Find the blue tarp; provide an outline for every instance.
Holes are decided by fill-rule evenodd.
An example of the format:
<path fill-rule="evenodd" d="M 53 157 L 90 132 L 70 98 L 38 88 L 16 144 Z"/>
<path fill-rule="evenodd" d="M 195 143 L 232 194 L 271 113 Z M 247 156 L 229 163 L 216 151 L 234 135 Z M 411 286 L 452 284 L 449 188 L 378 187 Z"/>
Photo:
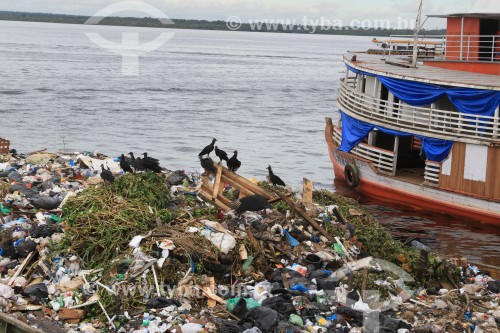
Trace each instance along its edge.
<path fill-rule="evenodd" d="M 451 88 L 425 83 L 391 78 L 358 70 L 346 64 L 347 68 L 354 73 L 358 73 L 370 76 L 376 76 L 387 88 L 390 92 L 400 100 L 412 106 L 421 106 L 428 105 L 436 101 L 444 95 L 446 95 L 459 111 L 463 113 L 478 116 L 493 116 L 496 108 L 500 105 L 500 92 L 496 91 L 466 88 Z"/>
<path fill-rule="evenodd" d="M 340 111 L 342 119 L 342 141 L 339 149 L 340 151 L 349 152 L 371 132 L 375 128 L 384 133 L 397 136 L 414 136 L 420 139 L 422 143 L 422 148 L 428 160 L 440 162 L 447 158 L 454 142 L 450 141 L 427 137 L 404 132 L 397 131 L 375 125 L 353 118 L 341 111 Z"/>

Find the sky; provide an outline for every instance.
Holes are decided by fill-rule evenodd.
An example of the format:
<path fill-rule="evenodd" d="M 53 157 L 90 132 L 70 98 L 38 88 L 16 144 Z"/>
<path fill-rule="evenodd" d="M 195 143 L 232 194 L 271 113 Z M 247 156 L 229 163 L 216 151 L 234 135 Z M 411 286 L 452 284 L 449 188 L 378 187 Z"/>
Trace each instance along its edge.
<path fill-rule="evenodd" d="M 339 22 L 343 25 L 351 25 L 364 20 L 369 20 L 376 24 L 375 20 L 390 20 L 394 26 L 407 20 L 414 21 L 420 0 L 289 0 L 142 0 L 145 2 L 161 10 L 170 18 L 217 20 L 225 20 L 230 17 L 237 16 L 244 22 L 251 20 L 294 20 L 298 23 L 304 22 L 305 18 L 308 22 L 319 22 L 322 18 L 325 23 L 332 22 Z M 117 0 L 0 0 L 0 10 L 17 11 L 91 15 L 107 6 L 117 2 Z M 424 0 L 423 14 L 444 14 L 468 11 L 471 7 L 474 0 Z M 425 26 L 425 28 L 443 27 L 442 20 L 432 19 Z M 113 16 L 142 16 L 129 13 L 118 13 Z"/>

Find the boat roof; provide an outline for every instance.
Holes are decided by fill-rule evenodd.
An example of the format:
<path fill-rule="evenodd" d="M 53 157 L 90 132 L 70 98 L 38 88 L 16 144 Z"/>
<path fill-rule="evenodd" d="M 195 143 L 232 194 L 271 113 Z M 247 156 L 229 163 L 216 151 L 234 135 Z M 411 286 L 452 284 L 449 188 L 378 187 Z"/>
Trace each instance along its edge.
<path fill-rule="evenodd" d="M 472 5 L 469 11 L 465 12 L 451 14 L 441 15 L 426 15 L 429 17 L 438 17 L 442 18 L 453 17 L 472 17 L 495 18 L 500 18 L 500 1 L 496 0 L 476 0 Z"/>
<path fill-rule="evenodd" d="M 381 55 L 375 55 L 363 53 L 349 53 L 344 56 L 344 62 L 355 69 L 375 74 L 394 78 L 449 86 L 500 91 L 500 75 L 494 75 L 446 69 L 422 64 L 418 65 L 417 68 L 408 68 L 408 60 L 392 57 L 390 59 L 384 60 Z M 356 61 L 352 61 L 353 54 L 356 54 Z"/>

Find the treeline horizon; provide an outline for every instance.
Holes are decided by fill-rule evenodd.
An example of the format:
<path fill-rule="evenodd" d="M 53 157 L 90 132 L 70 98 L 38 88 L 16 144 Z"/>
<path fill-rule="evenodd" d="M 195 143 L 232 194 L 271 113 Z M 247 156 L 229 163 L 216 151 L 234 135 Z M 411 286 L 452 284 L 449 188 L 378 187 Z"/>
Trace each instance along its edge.
<path fill-rule="evenodd" d="M 415 32 L 413 29 L 374 28 L 342 27 L 319 28 L 312 32 L 313 28 L 311 26 L 295 25 L 292 27 L 280 24 L 261 25 L 260 29 L 255 29 L 255 26 L 248 23 L 243 23 L 236 31 L 261 32 L 290 33 L 315 34 L 373 36 L 387 37 L 394 34 L 411 35 Z M 170 25 L 162 24 L 157 18 L 146 17 L 142 18 L 132 17 L 114 17 L 104 17 L 98 25 L 161 28 L 180 29 L 213 30 L 224 31 L 235 31 L 228 28 L 225 21 L 219 20 L 215 21 L 184 19 L 170 19 L 175 23 Z M 91 16 L 45 13 L 38 13 L 7 11 L 0 11 L 0 20 L 7 21 L 18 21 L 73 24 L 84 24 Z M 437 35 L 445 34 L 446 29 L 422 29 L 420 34 Z"/>

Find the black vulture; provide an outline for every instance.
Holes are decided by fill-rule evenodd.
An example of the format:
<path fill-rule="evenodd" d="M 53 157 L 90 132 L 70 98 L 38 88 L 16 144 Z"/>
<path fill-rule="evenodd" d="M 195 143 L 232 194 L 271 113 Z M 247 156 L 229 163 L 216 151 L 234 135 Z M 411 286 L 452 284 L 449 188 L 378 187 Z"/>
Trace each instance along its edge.
<path fill-rule="evenodd" d="M 230 171 L 235 172 L 240 168 L 241 164 L 241 163 L 237 158 L 238 152 L 236 151 L 234 151 L 234 153 L 232 157 L 227 161 L 227 166 Z"/>
<path fill-rule="evenodd" d="M 215 153 L 217 157 L 219 157 L 221 163 L 223 159 L 224 161 L 225 159 L 226 163 L 227 163 L 229 159 L 227 153 L 224 151 L 220 149 L 216 146 L 215 147 Z"/>
<path fill-rule="evenodd" d="M 282 179 L 273 173 L 271 166 L 269 165 L 267 169 L 268 169 L 269 173 L 269 178 L 270 182 L 274 185 L 277 185 L 286 186 L 286 185 Z"/>
<path fill-rule="evenodd" d="M 243 213 L 247 211 L 260 211 L 266 209 L 266 208 L 271 209 L 273 208 L 271 204 L 263 197 L 259 195 L 250 195 L 240 199 L 235 202 L 236 209 L 235 210 L 238 215 Z"/>
<path fill-rule="evenodd" d="M 209 157 L 205 158 L 202 158 L 201 156 L 199 157 L 201 166 L 205 171 L 210 172 L 215 174 L 217 171 L 214 165 L 214 164 L 213 160 Z"/>
<path fill-rule="evenodd" d="M 140 162 L 144 168 L 144 169 L 153 171 L 158 173 L 162 171 L 162 169 L 159 164 L 159 160 L 148 156 L 146 152 L 142 154 L 145 156 L 140 160 Z"/>
<path fill-rule="evenodd" d="M 207 146 L 200 152 L 198 156 L 200 156 L 209 155 L 214 149 L 214 145 L 217 140 L 214 137 L 212 140 L 212 143 Z"/>
<path fill-rule="evenodd" d="M 124 154 L 121 154 L 120 161 L 120 166 L 125 173 L 127 172 L 132 173 L 133 173 L 132 167 L 131 166 L 129 162 L 127 162 L 125 157 Z"/>
<path fill-rule="evenodd" d="M 100 176 L 105 182 L 113 183 L 111 182 L 113 182 L 115 178 L 110 170 L 107 170 L 105 168 L 103 163 L 101 166 L 102 170 Z M 107 168 L 109 169 L 109 167 Z"/>
<path fill-rule="evenodd" d="M 143 165 L 142 164 L 140 159 L 136 159 L 133 153 L 131 151 L 129 154 L 131 157 L 131 161 L 130 163 L 132 167 L 133 167 L 135 171 L 143 171 L 144 169 Z"/>

